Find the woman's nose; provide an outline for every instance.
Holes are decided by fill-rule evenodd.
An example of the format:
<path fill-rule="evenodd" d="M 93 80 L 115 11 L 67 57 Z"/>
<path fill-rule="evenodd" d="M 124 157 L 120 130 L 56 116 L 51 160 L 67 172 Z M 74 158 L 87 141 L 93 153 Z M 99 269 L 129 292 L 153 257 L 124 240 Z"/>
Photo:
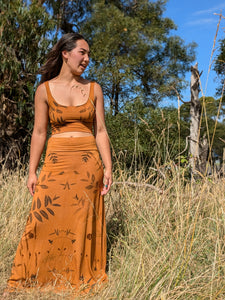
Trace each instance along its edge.
<path fill-rule="evenodd" d="M 87 62 L 88 64 L 89 60 L 89 55 L 87 53 L 84 58 L 85 62 Z"/>

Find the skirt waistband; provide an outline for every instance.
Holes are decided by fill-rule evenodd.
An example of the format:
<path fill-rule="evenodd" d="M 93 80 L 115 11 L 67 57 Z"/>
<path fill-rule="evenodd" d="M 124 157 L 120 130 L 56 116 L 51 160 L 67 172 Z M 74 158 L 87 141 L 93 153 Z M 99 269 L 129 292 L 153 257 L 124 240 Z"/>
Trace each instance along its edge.
<path fill-rule="evenodd" d="M 48 141 L 48 149 L 50 148 L 55 151 L 71 152 L 76 151 L 81 151 L 86 150 L 88 151 L 93 150 L 97 150 L 96 141 L 94 136 L 86 136 L 84 137 L 50 137 Z"/>

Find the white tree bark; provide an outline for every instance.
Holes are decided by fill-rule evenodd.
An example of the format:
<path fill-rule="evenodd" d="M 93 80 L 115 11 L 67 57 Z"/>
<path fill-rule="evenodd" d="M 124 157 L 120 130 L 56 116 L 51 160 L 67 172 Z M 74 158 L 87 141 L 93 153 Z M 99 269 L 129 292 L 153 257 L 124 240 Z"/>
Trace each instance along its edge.
<path fill-rule="evenodd" d="M 201 109 L 201 104 L 199 100 L 199 78 L 198 63 L 196 63 L 195 66 L 191 66 L 191 87 L 190 85 L 191 92 L 191 96 L 190 117 L 190 146 L 189 153 L 190 157 L 189 161 L 192 169 L 192 173 L 196 173 L 194 172 L 198 169 L 199 153 L 199 128 Z"/>

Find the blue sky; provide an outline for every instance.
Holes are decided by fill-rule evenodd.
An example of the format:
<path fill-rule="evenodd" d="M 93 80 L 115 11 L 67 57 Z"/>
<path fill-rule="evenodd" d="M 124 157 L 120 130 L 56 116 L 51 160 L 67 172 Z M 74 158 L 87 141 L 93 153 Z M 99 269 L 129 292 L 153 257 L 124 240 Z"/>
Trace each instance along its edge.
<path fill-rule="evenodd" d="M 222 9 L 223 16 L 225 17 L 225 0 L 168 0 L 164 16 L 168 17 L 174 21 L 178 28 L 171 33 L 177 35 L 184 39 L 186 45 L 194 40 L 198 45 L 196 49 L 196 61 L 198 62 L 199 70 L 203 72 L 201 79 L 204 94 L 207 96 L 215 96 L 216 88 L 218 85 L 215 72 L 211 71 L 209 74 L 207 89 L 206 88 L 207 77 L 211 54 L 213 47 L 213 43 L 217 28 L 219 17 L 213 14 L 215 13 L 220 13 Z M 218 40 L 225 37 L 225 19 L 222 19 L 216 45 L 218 48 Z M 190 90 L 188 87 L 182 94 L 184 100 L 189 101 L 190 99 Z M 186 75 L 186 79 L 190 80 L 191 73 Z M 169 103 L 163 103 L 167 105 L 171 104 L 170 100 L 165 100 Z M 219 52 L 215 52 L 213 58 Z"/>

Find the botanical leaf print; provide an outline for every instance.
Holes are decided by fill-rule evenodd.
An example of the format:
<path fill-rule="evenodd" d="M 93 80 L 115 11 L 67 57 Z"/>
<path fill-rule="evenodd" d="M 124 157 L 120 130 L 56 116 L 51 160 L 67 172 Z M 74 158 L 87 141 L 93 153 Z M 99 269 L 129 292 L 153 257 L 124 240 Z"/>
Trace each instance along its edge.
<path fill-rule="evenodd" d="M 85 188 L 89 190 L 93 188 L 93 185 L 89 185 L 85 187 Z"/>
<path fill-rule="evenodd" d="M 83 207 L 85 203 L 85 199 L 84 196 L 78 197 L 77 193 L 74 198 L 73 196 L 73 199 L 75 199 L 75 202 L 71 205 L 74 206 L 80 206 L 81 205 Z"/>
<path fill-rule="evenodd" d="M 69 183 L 68 181 L 64 184 L 59 184 L 62 185 L 64 187 L 64 191 L 66 189 L 70 190 L 72 188 L 69 186 L 72 186 L 76 184 L 75 182 L 71 183 Z"/>
<path fill-rule="evenodd" d="M 54 164 L 57 163 L 58 159 L 57 154 L 54 152 L 48 154 L 49 160 L 53 162 Z"/>
<path fill-rule="evenodd" d="M 37 209 L 40 209 L 41 205 L 41 202 L 39 198 L 37 198 Z"/>
<path fill-rule="evenodd" d="M 88 171 L 86 172 L 87 178 L 83 178 L 79 180 L 83 182 L 88 182 L 89 184 L 84 187 L 88 190 L 92 190 L 91 189 L 95 188 L 93 192 L 94 193 L 96 194 L 99 188 L 99 183 L 97 180 L 95 183 L 95 175 L 93 174 L 91 175 Z"/>
<path fill-rule="evenodd" d="M 44 174 L 44 176 L 39 180 L 42 182 L 45 180 L 46 176 L 46 174 Z"/>
<path fill-rule="evenodd" d="M 106 239 L 103 197 L 100 194 L 103 177 L 103 170 L 97 149 L 93 143 L 93 137 L 89 137 L 91 142 L 89 147 L 89 138 L 85 137 L 85 145 L 81 144 L 82 139 L 69 139 L 64 138 L 63 142 L 58 138 L 49 140 L 43 169 L 41 170 L 32 203 L 25 230 L 17 250 L 12 270 L 12 274 L 8 282 L 13 286 L 19 285 L 26 287 L 40 287 L 37 285 L 50 286 L 56 288 L 69 285 L 75 289 L 82 284 L 91 288 L 97 280 L 104 281 L 108 277 L 105 273 L 106 257 Z M 91 101 L 84 108 L 67 108 L 53 103 L 52 98 L 48 100 L 50 120 L 53 125 L 53 132 L 59 132 L 61 127 L 65 127 L 64 114 L 69 110 L 75 112 L 83 125 L 88 127 L 87 118 L 93 118 L 94 110 L 90 107 Z M 94 102 L 94 95 L 90 97 Z M 85 112 L 79 113 L 80 109 Z"/>
<path fill-rule="evenodd" d="M 41 215 L 47 219 L 48 219 L 48 215 L 44 210 L 40 210 Z"/>
<path fill-rule="evenodd" d="M 82 154 L 82 159 L 84 162 L 88 162 L 88 161 L 91 157 L 90 153 L 89 152 L 85 152 L 87 153 Z"/>
<path fill-rule="evenodd" d="M 48 210 L 50 214 L 54 216 L 54 214 L 55 216 L 54 211 L 52 211 L 48 206 L 47 209 Z"/>
<path fill-rule="evenodd" d="M 55 101 L 53 101 L 53 104 L 58 107 L 60 105 Z"/>
<path fill-rule="evenodd" d="M 46 185 L 41 184 L 41 185 L 38 186 L 41 187 L 43 189 L 48 189 L 48 186 Z"/>
<path fill-rule="evenodd" d="M 41 222 L 42 222 L 42 218 L 38 212 L 34 211 L 33 213 L 37 220 Z"/>
<path fill-rule="evenodd" d="M 41 222 L 43 222 L 43 217 L 47 220 L 49 219 L 49 215 L 50 215 L 54 216 L 55 214 L 53 207 L 59 207 L 62 205 L 54 202 L 60 197 L 58 196 L 54 196 L 53 200 L 49 195 L 45 195 L 44 197 L 43 204 L 39 197 L 37 197 L 36 201 L 34 198 L 33 200 L 33 204 L 29 217 L 29 222 L 32 222 L 32 213 L 36 219 Z"/>

